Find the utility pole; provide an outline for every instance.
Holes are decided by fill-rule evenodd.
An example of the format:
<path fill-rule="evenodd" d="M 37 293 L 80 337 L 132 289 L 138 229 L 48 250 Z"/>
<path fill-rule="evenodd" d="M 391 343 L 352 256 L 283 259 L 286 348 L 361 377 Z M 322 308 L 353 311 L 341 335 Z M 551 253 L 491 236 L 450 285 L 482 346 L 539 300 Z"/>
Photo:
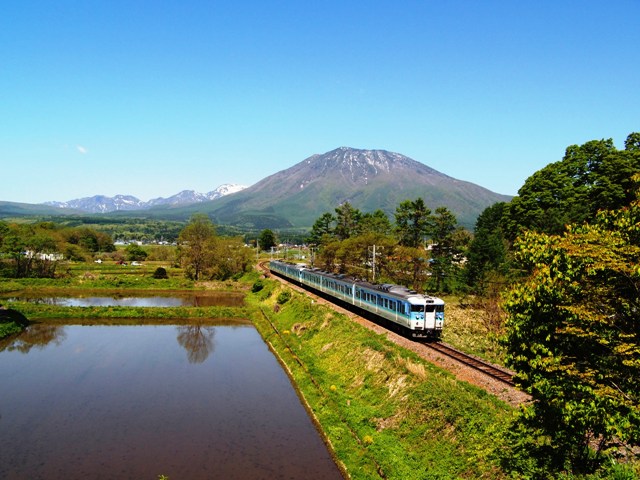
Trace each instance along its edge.
<path fill-rule="evenodd" d="M 372 251 L 372 283 L 375 283 L 375 273 L 376 269 L 375 265 L 376 261 L 376 245 L 371 246 L 373 247 L 368 247 L 369 251 L 373 250 Z"/>

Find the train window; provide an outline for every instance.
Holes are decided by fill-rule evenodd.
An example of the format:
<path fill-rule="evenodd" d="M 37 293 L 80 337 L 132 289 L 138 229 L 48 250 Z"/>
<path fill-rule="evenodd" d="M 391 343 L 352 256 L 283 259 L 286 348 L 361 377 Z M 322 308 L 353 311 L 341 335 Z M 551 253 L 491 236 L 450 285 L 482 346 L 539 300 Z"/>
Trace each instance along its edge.
<path fill-rule="evenodd" d="M 436 305 L 436 312 L 444 312 L 444 305 Z"/>
<path fill-rule="evenodd" d="M 426 305 L 426 312 L 431 313 L 435 311 L 435 305 Z"/>
<path fill-rule="evenodd" d="M 414 312 L 423 312 L 424 308 L 422 305 L 419 305 L 411 304 L 411 311 Z"/>

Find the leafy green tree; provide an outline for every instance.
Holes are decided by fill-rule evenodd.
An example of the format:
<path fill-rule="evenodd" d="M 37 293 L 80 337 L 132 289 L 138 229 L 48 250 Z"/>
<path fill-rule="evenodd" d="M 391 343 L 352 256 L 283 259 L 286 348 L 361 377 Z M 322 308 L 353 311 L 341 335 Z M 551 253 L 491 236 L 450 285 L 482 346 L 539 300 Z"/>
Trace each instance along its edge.
<path fill-rule="evenodd" d="M 635 197 L 631 177 L 640 172 L 640 150 L 638 146 L 639 134 L 633 133 L 628 136 L 624 150 L 620 151 L 616 149 L 611 139 L 590 141 L 581 146 L 573 145 L 567 148 L 563 160 L 548 165 L 528 178 L 508 207 L 507 233 L 511 241 L 526 229 L 551 234 L 561 234 L 566 224 L 578 224 L 593 218 L 600 209 L 617 209 L 629 204 Z"/>
<path fill-rule="evenodd" d="M 254 263 L 255 258 L 254 253 L 251 249 L 246 247 L 242 239 L 238 238 L 218 238 L 213 242 L 212 259 L 211 265 L 207 272 L 208 278 L 224 280 L 237 276 L 249 270 Z"/>
<path fill-rule="evenodd" d="M 422 197 L 413 201 L 409 200 L 401 202 L 397 208 L 395 214 L 396 232 L 398 236 L 400 245 L 410 247 L 417 248 L 423 244 L 427 236 L 429 236 L 432 227 L 431 222 L 431 210 L 427 208 Z"/>
<path fill-rule="evenodd" d="M 417 248 L 411 247 L 407 247 L 399 245 L 394 249 L 388 262 L 381 268 L 385 276 L 393 283 L 409 286 L 413 289 L 419 292 L 423 292 L 425 285 L 431 274 L 430 253 L 422 247 Z"/>
<path fill-rule="evenodd" d="M 640 320 L 640 201 L 634 201 L 630 206 L 614 211 L 601 211 L 593 224 L 570 227 L 561 235 L 527 232 L 515 243 L 515 258 L 520 268 L 531 274 L 509 292 L 504 305 L 508 313 L 506 341 L 509 365 L 517 371 L 516 380 L 534 399 L 521 412 L 508 439 L 505 464 L 530 478 L 567 470 L 582 473 L 592 472 L 609 456 L 622 449 L 629 451 L 640 446 Z M 513 461 L 525 458 L 529 461 Z"/>
<path fill-rule="evenodd" d="M 454 287 L 460 270 L 464 252 L 470 241 L 470 236 L 466 230 L 457 227 L 457 218 L 445 207 L 439 207 L 431 217 L 431 229 L 430 234 L 432 242 L 431 249 L 431 282 L 436 291 L 442 291 L 445 284 L 450 289 Z"/>
<path fill-rule="evenodd" d="M 212 267 L 216 235 L 215 227 L 207 215 L 203 214 L 196 214 L 191 217 L 189 222 L 180 233 L 179 238 L 179 254 L 180 260 L 187 276 L 195 280 L 199 280 L 203 274 Z"/>
<path fill-rule="evenodd" d="M 465 266 L 466 281 L 468 285 L 473 286 L 479 294 L 485 291 L 485 279 L 490 272 L 506 273 L 506 267 L 508 247 L 508 243 L 504 235 L 502 227 L 503 223 L 502 219 L 507 203 L 499 202 L 487 208 L 481 213 L 476 222 L 473 239 L 470 244 L 467 253 L 467 262 Z"/>
<path fill-rule="evenodd" d="M 143 261 L 147 258 L 148 254 L 146 250 L 142 246 L 135 244 L 129 244 L 125 249 L 126 256 L 127 260 L 132 261 Z"/>
<path fill-rule="evenodd" d="M 269 229 L 264 229 L 260 234 L 258 240 L 259 248 L 268 252 L 273 246 L 274 248 L 277 244 L 275 233 Z"/>
<path fill-rule="evenodd" d="M 59 239 L 55 230 L 51 229 L 51 225 L 23 224 L 10 224 L 4 233 L 0 250 L 9 261 L 10 276 L 19 278 L 28 277 L 54 277 L 57 264 L 59 260 L 58 256 L 59 250 Z"/>

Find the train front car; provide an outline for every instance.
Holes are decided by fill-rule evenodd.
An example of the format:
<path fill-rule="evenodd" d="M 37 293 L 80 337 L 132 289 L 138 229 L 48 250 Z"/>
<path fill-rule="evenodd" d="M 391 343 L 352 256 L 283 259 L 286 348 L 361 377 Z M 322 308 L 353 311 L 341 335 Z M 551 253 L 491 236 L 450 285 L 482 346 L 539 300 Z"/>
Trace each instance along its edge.
<path fill-rule="evenodd" d="M 409 335 L 415 338 L 429 338 L 438 339 L 441 335 L 444 324 L 444 301 L 439 298 L 433 297 L 413 292 L 407 296 L 407 301 L 410 306 L 410 319 L 408 327 Z"/>
<path fill-rule="evenodd" d="M 424 313 L 425 330 L 431 332 L 431 336 L 436 339 L 440 338 L 444 324 L 444 301 L 439 298 L 426 296 L 425 315 Z"/>

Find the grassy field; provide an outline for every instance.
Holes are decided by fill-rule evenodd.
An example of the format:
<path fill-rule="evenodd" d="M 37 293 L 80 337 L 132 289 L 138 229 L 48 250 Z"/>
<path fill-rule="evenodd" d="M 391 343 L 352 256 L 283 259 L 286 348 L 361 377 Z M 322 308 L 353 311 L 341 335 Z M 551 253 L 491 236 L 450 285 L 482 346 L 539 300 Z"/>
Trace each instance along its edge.
<path fill-rule="evenodd" d="M 293 292 L 290 299 L 281 305 L 277 302 L 287 299 L 281 292 L 289 290 L 276 282 L 263 280 L 264 288 L 248 297 L 248 303 L 261 311 L 254 319 L 254 323 L 290 373 L 341 464 L 352 478 L 363 479 L 382 478 L 399 479 L 500 478 L 504 476 L 490 456 L 495 436 L 511 413 L 510 407 L 479 389 L 456 380 L 453 376 L 327 307 L 315 303 L 305 295 Z"/>
<path fill-rule="evenodd" d="M 57 278 L 39 278 L 5 279 L 0 282 L 0 294 L 28 289 L 35 289 L 39 290 L 79 288 L 84 290 L 89 289 L 143 289 L 184 290 L 203 289 L 204 285 L 199 285 L 185 278 L 182 269 L 170 266 L 163 262 L 146 262 L 139 266 L 129 265 L 119 265 L 112 261 L 100 264 L 92 263 L 69 263 L 59 269 Z M 162 279 L 157 279 L 152 275 L 159 266 L 166 270 L 168 278 Z"/>

